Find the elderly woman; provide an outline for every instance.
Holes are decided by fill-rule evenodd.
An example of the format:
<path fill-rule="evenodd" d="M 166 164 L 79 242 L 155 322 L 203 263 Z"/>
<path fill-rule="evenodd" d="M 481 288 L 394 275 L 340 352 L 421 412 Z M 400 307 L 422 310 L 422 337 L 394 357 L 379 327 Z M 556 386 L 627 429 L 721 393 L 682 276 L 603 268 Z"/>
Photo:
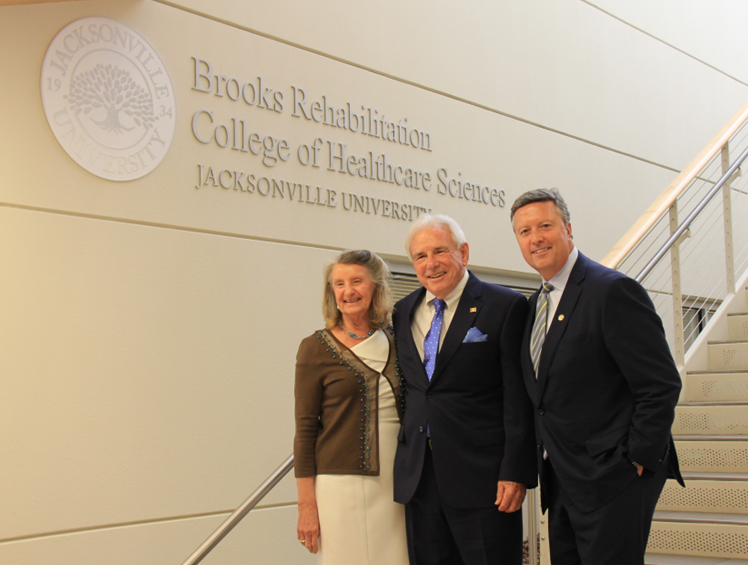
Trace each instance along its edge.
<path fill-rule="evenodd" d="M 344 251 L 325 265 L 323 307 L 326 327 L 301 341 L 297 357 L 295 389 L 296 434 L 294 443 L 295 473 L 297 480 L 299 517 L 297 531 L 299 541 L 313 554 L 319 551 L 318 563 L 325 565 L 408 565 L 404 508 L 393 501 L 393 465 L 403 407 L 403 389 L 390 322 L 392 303 L 387 282 L 388 269 L 382 259 L 367 250 Z"/>

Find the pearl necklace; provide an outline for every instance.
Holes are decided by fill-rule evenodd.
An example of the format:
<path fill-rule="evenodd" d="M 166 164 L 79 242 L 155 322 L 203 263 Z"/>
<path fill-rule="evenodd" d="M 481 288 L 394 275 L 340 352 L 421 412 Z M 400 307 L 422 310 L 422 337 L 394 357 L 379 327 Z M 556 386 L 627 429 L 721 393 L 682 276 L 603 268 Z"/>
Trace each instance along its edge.
<path fill-rule="evenodd" d="M 343 327 L 342 322 L 337 325 L 348 335 L 353 339 L 362 340 L 366 339 L 372 336 L 377 331 L 373 329 L 369 331 L 366 335 L 360 336 L 350 332 Z"/>

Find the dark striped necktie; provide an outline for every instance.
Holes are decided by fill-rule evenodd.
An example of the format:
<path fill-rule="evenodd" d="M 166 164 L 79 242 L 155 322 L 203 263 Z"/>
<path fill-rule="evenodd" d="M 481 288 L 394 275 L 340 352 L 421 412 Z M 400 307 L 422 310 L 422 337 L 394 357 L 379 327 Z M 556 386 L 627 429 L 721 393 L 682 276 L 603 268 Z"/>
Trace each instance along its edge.
<path fill-rule="evenodd" d="M 545 340 L 547 326 L 548 312 L 548 296 L 551 290 L 553 290 L 553 286 L 548 283 L 544 283 L 537 301 L 537 312 L 531 335 L 530 348 L 531 357 L 536 378 L 537 380 L 539 361 L 543 344 Z"/>

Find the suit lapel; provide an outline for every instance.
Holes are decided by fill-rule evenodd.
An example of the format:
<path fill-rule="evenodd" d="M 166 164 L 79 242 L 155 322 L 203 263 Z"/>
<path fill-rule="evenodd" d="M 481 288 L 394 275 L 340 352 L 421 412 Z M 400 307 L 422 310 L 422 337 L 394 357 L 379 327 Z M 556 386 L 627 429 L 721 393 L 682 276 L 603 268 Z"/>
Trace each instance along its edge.
<path fill-rule="evenodd" d="M 467 332 L 474 322 L 482 306 L 479 300 L 482 295 L 482 283 L 470 272 L 469 278 L 456 309 L 443 343 L 438 353 L 434 373 L 432 377 L 432 383 L 438 378 L 459 348 Z"/>
<path fill-rule="evenodd" d="M 414 340 L 411 328 L 416 305 L 420 303 L 425 293 L 425 288 L 421 287 L 420 290 L 414 292 L 401 302 L 400 314 L 403 320 L 404 327 L 401 330 L 401 339 L 400 343 L 404 346 L 405 351 L 399 353 L 404 357 L 408 356 L 410 358 L 419 361 L 415 364 L 419 366 L 418 375 L 428 386 L 428 377 L 422 362 L 420 362 L 420 355 Z"/>
<path fill-rule="evenodd" d="M 538 402 L 542 398 L 547 381 L 549 367 L 551 366 L 555 352 L 570 322 L 582 290 L 581 283 L 585 277 L 588 261 L 580 252 L 571 272 L 549 329 L 542 350 L 538 370 L 537 393 Z"/>

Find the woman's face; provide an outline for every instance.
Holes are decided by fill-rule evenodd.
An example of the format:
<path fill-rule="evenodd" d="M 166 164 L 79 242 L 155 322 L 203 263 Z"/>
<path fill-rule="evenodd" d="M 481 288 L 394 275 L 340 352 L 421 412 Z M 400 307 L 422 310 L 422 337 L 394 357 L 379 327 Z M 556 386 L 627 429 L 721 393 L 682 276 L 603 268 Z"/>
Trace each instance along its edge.
<path fill-rule="evenodd" d="M 363 316 L 368 318 L 374 291 L 375 285 L 366 267 L 358 264 L 335 264 L 331 272 L 330 280 L 338 308 L 344 317 L 356 317 Z"/>

